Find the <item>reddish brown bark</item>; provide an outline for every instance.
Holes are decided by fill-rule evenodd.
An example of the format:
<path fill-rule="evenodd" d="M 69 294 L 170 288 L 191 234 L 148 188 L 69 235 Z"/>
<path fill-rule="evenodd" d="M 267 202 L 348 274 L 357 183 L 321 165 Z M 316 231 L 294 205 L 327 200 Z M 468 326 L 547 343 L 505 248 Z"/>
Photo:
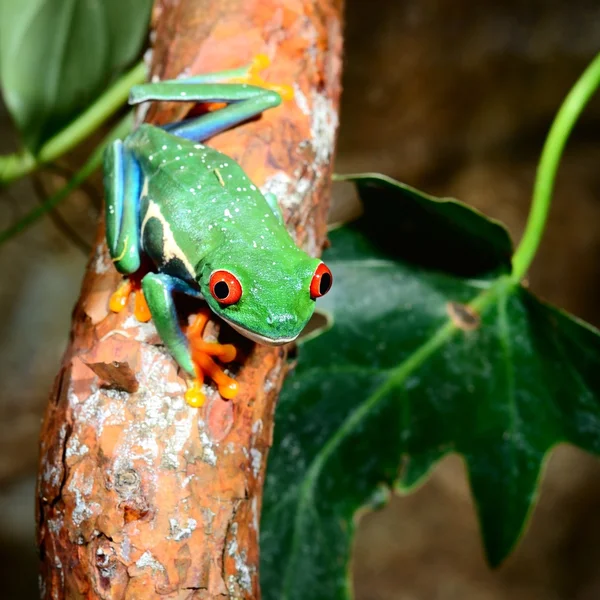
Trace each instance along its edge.
<path fill-rule="evenodd" d="M 107 312 L 107 301 L 120 280 L 107 254 L 100 227 L 97 249 L 89 264 L 73 319 L 72 337 L 47 408 L 41 435 L 38 512 L 43 598 L 258 598 L 258 524 L 267 453 L 271 442 L 275 401 L 286 372 L 286 350 L 255 346 L 236 337 L 242 356 L 236 376 L 242 390 L 234 401 L 224 401 L 214 392 L 201 409 L 191 409 L 183 400 L 184 383 L 173 360 L 159 345 L 153 325 L 137 323 L 132 315 L 133 301 L 121 315 Z M 318 254 L 324 241 L 330 176 L 340 90 L 341 52 L 341 0 L 160 0 L 154 11 L 155 44 L 152 73 L 163 79 L 239 66 L 261 52 L 273 59 L 263 76 L 269 82 L 294 84 L 295 98 L 257 120 L 222 135 L 210 143 L 239 160 L 255 183 L 278 194 L 287 221 L 299 241 L 310 253 Z M 164 105 L 150 111 L 149 121 L 162 122 L 183 116 L 187 107 Z"/>

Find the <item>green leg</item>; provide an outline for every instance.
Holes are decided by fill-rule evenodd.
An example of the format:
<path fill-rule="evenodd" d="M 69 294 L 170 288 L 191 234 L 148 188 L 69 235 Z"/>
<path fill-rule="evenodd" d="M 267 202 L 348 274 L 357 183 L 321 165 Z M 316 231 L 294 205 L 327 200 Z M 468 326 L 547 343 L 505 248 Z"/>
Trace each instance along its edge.
<path fill-rule="evenodd" d="M 188 341 L 180 326 L 176 309 L 173 299 L 173 294 L 177 292 L 201 298 L 200 293 L 180 279 L 164 274 L 149 273 L 142 279 L 142 289 L 156 328 L 159 335 L 168 350 L 182 368 L 191 376 L 195 378 L 195 370 Z"/>
<path fill-rule="evenodd" d="M 257 57 L 249 64 L 239 68 L 226 70 L 187 77 L 182 79 L 166 80 L 160 83 L 177 85 L 180 84 L 196 84 L 219 83 L 224 83 L 233 80 L 252 77 L 252 73 L 268 66 L 269 61 L 267 57 L 261 55 Z"/>
<path fill-rule="evenodd" d="M 116 140 L 106 151 L 104 157 L 104 183 L 106 195 L 105 206 L 105 215 L 106 235 L 109 251 L 117 269 L 122 273 L 129 274 L 138 270 L 140 265 L 140 240 L 139 203 L 141 191 L 141 172 L 134 156 L 126 150 L 120 140 Z"/>
<path fill-rule="evenodd" d="M 267 109 L 278 106 L 283 101 L 279 93 L 260 87 L 244 84 L 218 83 L 214 84 L 164 83 L 138 85 L 131 89 L 130 103 L 135 104 L 148 101 L 179 101 L 212 103 L 217 102 L 229 103 L 225 108 L 191 119 L 166 125 L 164 129 L 179 137 L 195 141 L 201 141 L 260 114 Z"/>

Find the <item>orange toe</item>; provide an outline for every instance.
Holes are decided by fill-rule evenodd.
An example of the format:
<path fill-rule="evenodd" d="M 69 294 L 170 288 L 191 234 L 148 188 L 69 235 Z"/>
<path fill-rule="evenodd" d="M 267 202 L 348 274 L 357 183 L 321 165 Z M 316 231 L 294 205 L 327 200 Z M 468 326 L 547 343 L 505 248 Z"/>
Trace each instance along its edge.
<path fill-rule="evenodd" d="M 109 302 L 109 307 L 112 312 L 118 313 L 122 311 L 127 304 L 129 297 L 133 290 L 133 285 L 130 279 L 124 279 L 120 284 L 116 291 L 111 296 Z"/>
<path fill-rule="evenodd" d="M 135 298 L 134 315 L 137 320 L 141 322 L 148 322 L 151 318 L 151 314 L 149 308 L 142 290 L 138 289 L 135 293 Z"/>
<path fill-rule="evenodd" d="M 266 68 L 271 64 L 270 58 L 265 54 L 257 54 L 252 60 L 249 68 L 249 72 L 253 74 L 259 73 Z"/>
<path fill-rule="evenodd" d="M 271 61 L 266 54 L 259 54 L 253 59 L 248 68 L 246 75 L 229 80 L 233 83 L 243 83 L 260 87 L 274 91 L 280 94 L 283 100 L 291 100 L 294 95 L 293 86 L 285 84 L 276 84 L 270 83 L 264 80 L 260 73 L 270 65 Z"/>
<path fill-rule="evenodd" d="M 205 396 L 202 390 L 202 377 L 194 379 L 191 385 L 184 395 L 186 401 L 189 406 L 196 408 L 203 406 L 205 401 Z"/>
<path fill-rule="evenodd" d="M 198 394 L 202 395 L 201 407 L 204 395 L 199 391 L 204 376 L 214 381 L 223 399 L 231 399 L 235 397 L 240 389 L 236 381 L 224 373 L 223 369 L 214 361 L 212 356 L 223 362 L 230 362 L 234 360 L 237 354 L 236 348 L 231 344 L 222 344 L 205 341 L 202 336 L 206 325 L 210 317 L 210 312 L 207 308 L 196 315 L 194 320 L 187 329 L 187 335 L 190 345 L 192 357 L 198 376 L 186 394 L 186 399 L 191 406 L 195 401 Z"/>

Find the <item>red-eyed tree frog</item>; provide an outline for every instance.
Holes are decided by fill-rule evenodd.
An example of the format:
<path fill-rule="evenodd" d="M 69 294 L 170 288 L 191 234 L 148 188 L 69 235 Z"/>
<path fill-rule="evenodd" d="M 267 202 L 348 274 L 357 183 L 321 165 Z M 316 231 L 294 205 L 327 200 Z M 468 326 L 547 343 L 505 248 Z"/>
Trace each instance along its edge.
<path fill-rule="evenodd" d="M 223 373 L 210 356 L 225 362 L 235 359 L 235 347 L 202 341 L 202 333 L 209 314 L 202 312 L 184 335 L 172 296 L 177 293 L 204 299 L 211 310 L 236 330 L 257 343 L 278 345 L 291 342 L 299 335 L 314 312 L 316 299 L 329 291 L 333 275 L 323 262 L 299 249 L 285 227 L 276 197 L 262 194 L 233 159 L 202 143 L 208 138 L 279 105 L 290 88 L 266 84 L 256 73 L 268 63 L 260 56 L 245 68 L 187 78 L 135 86 L 130 93 L 130 104 L 154 101 L 225 103 L 224 108 L 161 127 L 143 123 L 122 141 L 116 141 L 107 149 L 104 160 L 106 241 L 117 271 L 130 276 L 111 297 L 110 308 L 117 311 L 124 307 L 136 281 L 141 281 L 141 289 L 136 289 L 136 316 L 141 320 L 152 318 L 161 340 L 184 371 L 192 378 L 186 398 L 191 405 L 200 406 L 205 399 L 200 389 L 205 376 L 214 380 L 223 398 L 233 398 L 237 392 L 237 383 Z M 144 256 L 151 265 L 150 273 L 139 273 Z"/>

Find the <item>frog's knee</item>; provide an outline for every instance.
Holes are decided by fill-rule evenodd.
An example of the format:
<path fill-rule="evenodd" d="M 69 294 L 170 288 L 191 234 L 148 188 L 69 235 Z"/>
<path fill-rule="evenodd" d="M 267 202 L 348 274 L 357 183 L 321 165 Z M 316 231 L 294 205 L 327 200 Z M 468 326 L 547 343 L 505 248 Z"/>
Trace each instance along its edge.
<path fill-rule="evenodd" d="M 140 257 L 139 250 L 133 242 L 132 244 L 126 235 L 122 245 L 121 249 L 115 249 L 115 252 L 118 252 L 117 256 L 113 256 L 113 261 L 117 270 L 122 273 L 127 274 L 135 273 L 140 267 L 141 262 Z"/>

